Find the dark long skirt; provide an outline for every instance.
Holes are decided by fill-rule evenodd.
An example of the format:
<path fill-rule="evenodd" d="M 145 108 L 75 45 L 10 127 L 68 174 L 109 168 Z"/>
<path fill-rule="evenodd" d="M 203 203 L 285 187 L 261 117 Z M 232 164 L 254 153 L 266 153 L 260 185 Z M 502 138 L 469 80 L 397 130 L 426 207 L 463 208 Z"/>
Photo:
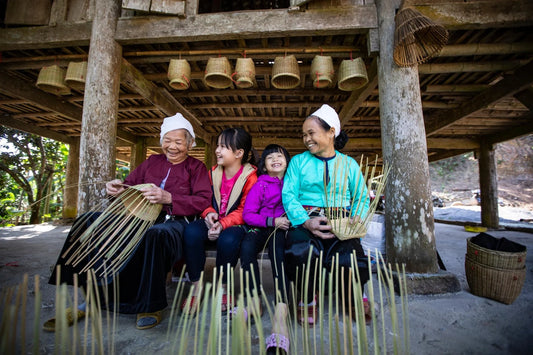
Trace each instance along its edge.
<path fill-rule="evenodd" d="M 138 246 L 125 265 L 121 269 L 118 274 L 119 303 L 116 307 L 113 303 L 113 280 L 99 279 L 99 285 L 100 298 L 107 288 L 109 303 L 106 308 L 123 313 L 136 313 L 153 312 L 163 309 L 168 305 L 166 294 L 166 276 L 174 263 L 182 258 L 182 235 L 186 223 L 184 219 L 164 221 L 165 214 L 161 214 L 154 225 L 147 230 Z M 73 233 L 77 232 L 81 234 L 96 220 L 100 213 L 80 216 L 77 221 L 83 221 L 84 225 L 79 228 L 73 227 L 66 240 L 55 266 L 61 265 L 61 272 L 60 283 L 73 285 L 74 274 L 78 274 L 78 283 L 81 287 L 86 288 L 87 277 L 86 273 L 78 273 L 83 266 L 64 265 L 66 261 L 62 256 L 67 249 L 72 245 Z M 48 283 L 56 285 L 56 269 L 55 267 Z M 102 305 L 105 300 L 101 299 Z"/>
<path fill-rule="evenodd" d="M 287 276 L 290 281 L 295 283 L 294 287 L 298 291 L 302 291 L 302 281 L 305 275 L 304 268 L 310 268 L 309 273 L 308 288 L 301 293 L 301 297 L 306 304 L 313 300 L 314 295 L 318 290 L 318 274 L 315 276 L 315 266 L 319 261 L 320 254 L 322 251 L 322 265 L 317 266 L 317 272 L 321 272 L 321 268 L 326 268 L 326 276 L 331 270 L 331 265 L 334 259 L 338 257 L 339 275 L 341 271 L 340 269 L 344 267 L 344 279 L 345 289 L 349 284 L 349 270 L 352 269 L 351 264 L 351 255 L 355 251 L 357 259 L 357 266 L 359 270 L 359 282 L 362 288 L 369 279 L 370 275 L 368 268 L 368 260 L 364 253 L 359 239 L 356 238 L 343 241 L 336 238 L 330 239 L 322 239 L 315 236 L 308 230 L 301 226 L 289 230 L 286 241 L 285 258 L 285 264 Z M 309 254 L 312 249 L 310 264 L 307 265 Z M 317 282 L 313 291 L 313 282 Z"/>

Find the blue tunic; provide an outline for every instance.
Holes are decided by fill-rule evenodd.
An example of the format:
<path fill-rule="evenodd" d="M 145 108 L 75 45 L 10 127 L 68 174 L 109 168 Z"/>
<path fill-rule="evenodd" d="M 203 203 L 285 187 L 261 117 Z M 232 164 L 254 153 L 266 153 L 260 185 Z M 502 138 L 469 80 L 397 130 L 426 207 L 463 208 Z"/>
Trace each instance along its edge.
<path fill-rule="evenodd" d="M 337 151 L 335 157 L 326 161 L 318 158 L 307 151 L 292 158 L 290 162 L 285 176 L 282 194 L 283 204 L 288 217 L 292 225 L 297 226 L 303 224 L 309 217 L 303 206 L 326 207 L 342 207 L 350 209 L 352 216 L 356 214 L 364 218 L 369 208 L 369 194 L 360 167 L 354 159 Z M 330 175 L 327 179 L 326 171 Z"/>

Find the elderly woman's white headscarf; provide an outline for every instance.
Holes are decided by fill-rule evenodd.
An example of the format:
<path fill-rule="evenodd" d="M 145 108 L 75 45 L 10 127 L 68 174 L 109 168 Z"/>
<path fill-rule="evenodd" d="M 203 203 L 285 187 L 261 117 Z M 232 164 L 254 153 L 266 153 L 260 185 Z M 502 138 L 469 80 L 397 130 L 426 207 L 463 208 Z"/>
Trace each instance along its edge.
<path fill-rule="evenodd" d="M 191 123 L 186 119 L 185 119 L 181 113 L 177 113 L 173 116 L 167 117 L 165 118 L 161 127 L 160 144 L 162 144 L 164 135 L 170 131 L 180 129 L 185 129 L 189 132 L 193 139 L 192 147 L 196 146 L 195 139 L 195 135 Z"/>
<path fill-rule="evenodd" d="M 340 120 L 338 115 L 334 109 L 330 106 L 324 103 L 318 110 L 310 115 L 318 117 L 324 121 L 330 126 L 335 129 L 335 137 L 339 136 L 341 129 Z"/>

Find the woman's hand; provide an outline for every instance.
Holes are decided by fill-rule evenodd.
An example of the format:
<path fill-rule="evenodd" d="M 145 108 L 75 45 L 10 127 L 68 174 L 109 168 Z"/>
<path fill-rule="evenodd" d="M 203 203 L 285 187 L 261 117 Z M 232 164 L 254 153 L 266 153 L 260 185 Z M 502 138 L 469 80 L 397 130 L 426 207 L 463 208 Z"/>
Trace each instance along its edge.
<path fill-rule="evenodd" d="M 304 222 L 303 226 L 307 229 L 314 235 L 320 238 L 325 239 L 331 239 L 336 237 L 331 231 L 332 228 L 328 221 L 326 217 L 318 216 L 320 217 L 313 217 Z"/>
<path fill-rule="evenodd" d="M 155 187 L 145 187 L 139 191 L 143 192 L 143 196 L 151 203 L 156 204 L 171 204 L 172 202 L 172 197 L 171 193 L 162 189 L 158 187 L 154 186 Z"/>
<path fill-rule="evenodd" d="M 218 221 L 218 213 L 214 212 L 209 212 L 205 218 L 205 222 L 208 229 L 212 228 L 214 224 Z"/>
<path fill-rule="evenodd" d="M 290 226 L 290 221 L 285 217 L 278 217 L 274 219 L 275 228 L 276 228 L 284 230 L 288 230 Z"/>
<path fill-rule="evenodd" d="M 208 238 L 210 241 L 214 241 L 217 240 L 223 228 L 220 222 L 215 222 L 212 226 L 208 231 Z"/>
<path fill-rule="evenodd" d="M 118 179 L 113 180 L 106 183 L 106 192 L 108 195 L 115 196 L 123 192 L 125 189 L 124 185 L 122 181 Z"/>

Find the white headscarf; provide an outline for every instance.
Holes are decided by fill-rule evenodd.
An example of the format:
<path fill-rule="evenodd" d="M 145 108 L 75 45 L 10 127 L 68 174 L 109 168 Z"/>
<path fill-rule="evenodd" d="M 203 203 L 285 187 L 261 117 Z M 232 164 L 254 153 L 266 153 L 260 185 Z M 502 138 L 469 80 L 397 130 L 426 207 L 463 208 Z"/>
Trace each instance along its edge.
<path fill-rule="evenodd" d="M 330 126 L 334 128 L 335 132 L 335 137 L 339 136 L 341 129 L 340 120 L 338 115 L 334 109 L 330 106 L 324 103 L 318 110 L 310 115 L 318 117 L 324 121 Z"/>
<path fill-rule="evenodd" d="M 191 123 L 186 119 L 185 119 L 181 113 L 177 113 L 173 116 L 167 117 L 165 118 L 161 127 L 160 144 L 162 144 L 164 135 L 170 131 L 180 129 L 185 129 L 189 132 L 193 139 L 192 147 L 196 146 L 195 139 L 195 135 Z"/>

